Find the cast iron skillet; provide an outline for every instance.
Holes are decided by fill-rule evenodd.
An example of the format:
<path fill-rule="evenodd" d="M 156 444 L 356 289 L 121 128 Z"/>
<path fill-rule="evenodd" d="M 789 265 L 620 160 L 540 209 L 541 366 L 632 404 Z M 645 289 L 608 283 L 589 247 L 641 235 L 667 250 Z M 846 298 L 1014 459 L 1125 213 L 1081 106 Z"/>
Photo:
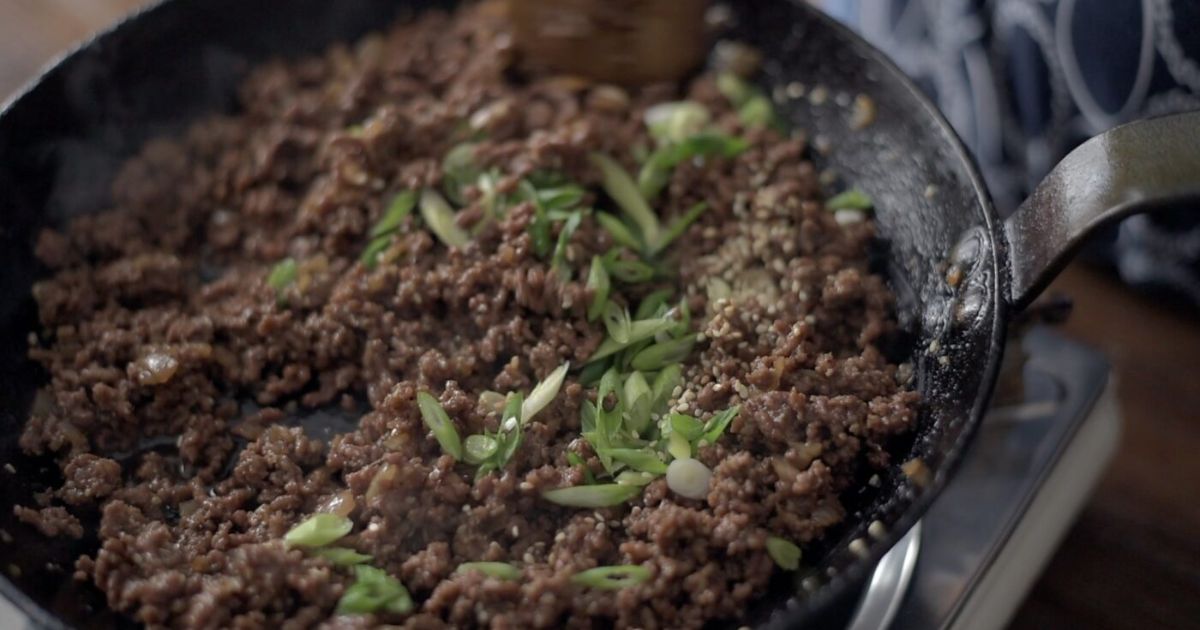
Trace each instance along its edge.
<path fill-rule="evenodd" d="M 836 624 L 883 553 L 917 520 L 954 471 L 986 408 L 1004 346 L 1006 322 L 1036 295 L 1083 236 L 1098 224 L 1139 209 L 1200 198 L 1200 114 L 1184 114 L 1120 128 L 1093 140 L 1069 156 L 1012 218 L 1001 223 L 970 157 L 940 114 L 888 60 L 856 36 L 796 0 L 741 0 L 731 5 L 736 20 L 731 36 L 758 46 L 767 57 L 764 80 L 771 85 L 824 86 L 830 97 L 819 105 L 802 98 L 780 104 L 780 111 L 828 152 L 815 151 L 814 160 L 875 198 L 883 252 L 879 261 L 898 296 L 900 321 L 911 334 L 907 347 L 925 403 L 915 439 L 897 446 L 896 463 L 919 458 L 930 474 L 921 485 L 894 469 L 879 486 L 848 498 L 851 517 L 824 545 L 806 551 L 811 569 L 794 581 L 782 579 L 744 622 L 771 627 Z M 24 504 L 59 473 L 52 461 L 26 458 L 16 441 L 41 375 L 26 358 L 26 339 L 37 323 L 29 286 L 41 272 L 30 250 L 38 227 L 106 207 L 109 182 L 116 166 L 150 136 L 177 131 L 201 113 L 234 109 L 234 87 L 251 64 L 274 55 L 296 56 L 386 26 L 392 19 L 443 3 L 421 0 L 169 0 L 132 17 L 58 62 L 0 114 L 0 427 L 0 464 L 12 464 L 14 472 L 0 472 L 0 528 L 12 538 L 0 537 L 0 590 L 38 623 L 45 626 L 109 627 L 118 622 L 94 590 L 70 580 L 72 558 L 96 545 L 94 540 L 48 540 L 13 519 L 11 505 Z M 837 104 L 860 93 L 869 96 L 879 107 L 876 122 L 861 132 L 850 130 L 848 109 Z M 890 532 L 862 557 L 849 551 L 849 541 L 866 537 L 866 526 L 878 518 Z"/>

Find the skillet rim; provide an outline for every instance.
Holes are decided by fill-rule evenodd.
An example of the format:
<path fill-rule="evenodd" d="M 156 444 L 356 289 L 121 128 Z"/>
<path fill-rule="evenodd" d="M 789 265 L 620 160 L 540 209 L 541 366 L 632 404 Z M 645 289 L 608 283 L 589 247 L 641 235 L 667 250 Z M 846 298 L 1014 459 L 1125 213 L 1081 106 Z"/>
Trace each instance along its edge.
<path fill-rule="evenodd" d="M 1011 307 L 1006 298 L 1011 278 L 1007 240 L 999 218 L 975 160 L 940 110 L 886 54 L 823 11 L 800 0 L 782 0 L 782 4 L 807 13 L 822 28 L 830 31 L 862 57 L 864 64 L 878 68 L 897 83 L 907 97 L 919 104 L 919 110 L 904 112 L 905 116 L 929 121 L 939 134 L 936 142 L 946 147 L 958 160 L 974 198 L 973 209 L 987 238 L 981 253 L 990 268 L 991 332 L 987 341 L 988 353 L 981 361 L 981 379 L 968 415 L 953 445 L 943 452 L 943 459 L 932 480 L 906 506 L 881 539 L 872 541 L 865 556 L 854 556 L 844 547 L 832 549 L 823 559 L 826 566 L 842 555 L 850 558 L 844 569 L 831 576 L 820 575 L 820 585 L 802 598 L 792 596 L 768 613 L 762 628 L 798 627 L 856 593 L 855 589 L 864 583 L 881 559 L 923 516 L 957 471 L 978 430 L 991 399 L 1003 354 Z M 50 79 L 94 47 L 102 46 L 156 13 L 169 9 L 182 0 L 155 0 L 127 14 L 48 61 L 35 75 L 0 105 L 0 123 Z M 0 573 L 0 594 L 27 616 L 34 627 L 70 629 L 50 610 L 39 605 L 4 574 Z"/>

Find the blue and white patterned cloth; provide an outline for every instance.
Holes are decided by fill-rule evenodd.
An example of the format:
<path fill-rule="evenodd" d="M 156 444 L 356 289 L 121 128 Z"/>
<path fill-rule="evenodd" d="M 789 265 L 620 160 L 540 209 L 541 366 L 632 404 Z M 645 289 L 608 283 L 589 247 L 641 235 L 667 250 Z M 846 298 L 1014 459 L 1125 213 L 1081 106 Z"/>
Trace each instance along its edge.
<path fill-rule="evenodd" d="M 932 96 L 976 156 L 999 208 L 1010 213 L 1053 165 L 1080 142 L 1111 127 L 1146 116 L 1200 108 L 1200 0 L 812 0 L 820 7 L 856 30 L 887 53 Z M 1125 280 L 1137 286 L 1168 290 L 1200 307 L 1200 207 L 1187 212 L 1132 217 L 1091 245 L 1089 253 L 1113 264 Z"/>

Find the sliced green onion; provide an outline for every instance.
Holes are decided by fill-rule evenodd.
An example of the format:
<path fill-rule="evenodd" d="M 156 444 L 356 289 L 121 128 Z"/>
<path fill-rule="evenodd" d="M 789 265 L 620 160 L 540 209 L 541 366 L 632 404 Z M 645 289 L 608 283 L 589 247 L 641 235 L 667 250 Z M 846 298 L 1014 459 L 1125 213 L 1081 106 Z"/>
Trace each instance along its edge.
<path fill-rule="evenodd" d="M 718 89 L 735 107 L 739 107 L 748 101 L 754 94 L 753 88 L 741 78 L 737 75 L 731 72 L 722 72 L 717 77 L 716 83 Z"/>
<path fill-rule="evenodd" d="M 579 373 L 578 381 L 582 386 L 589 387 L 596 385 L 604 373 L 608 370 L 612 361 L 605 359 L 588 363 Z"/>
<path fill-rule="evenodd" d="M 602 172 L 602 184 L 607 194 L 616 202 L 618 206 L 639 228 L 642 241 L 648 243 L 657 242 L 659 230 L 658 219 L 642 196 L 633 180 L 617 162 L 604 154 L 592 153 L 590 157 L 592 163 Z"/>
<path fill-rule="evenodd" d="M 687 358 L 695 344 L 695 336 L 689 335 L 677 339 L 656 343 L 639 352 L 633 357 L 631 365 L 634 369 L 644 371 L 652 371 L 664 368 L 668 365 L 678 363 Z"/>
<path fill-rule="evenodd" d="M 570 578 L 572 582 L 583 586 L 607 590 L 617 590 L 643 583 L 650 578 L 650 571 L 642 565 L 620 565 L 616 566 L 602 566 L 577 573 Z M 634 485 L 634 489 L 641 490 Z"/>
<path fill-rule="evenodd" d="M 692 416 L 680 413 L 671 413 L 669 417 L 669 422 L 673 433 L 681 436 L 689 442 L 695 442 L 704 435 L 705 425 Z"/>
<path fill-rule="evenodd" d="M 619 473 L 615 478 L 615 482 L 620 485 L 642 487 L 653 481 L 661 475 L 633 470 L 626 470 Z"/>
<path fill-rule="evenodd" d="M 869 210 L 873 205 L 873 200 L 865 193 L 858 189 L 849 189 L 827 200 L 825 204 L 826 208 L 830 210 L 844 210 L 848 209 L 859 210 Z"/>
<path fill-rule="evenodd" d="M 711 121 L 711 116 L 705 105 L 692 101 L 677 101 L 657 104 L 648 108 L 644 115 L 644 122 L 651 136 L 661 143 L 671 143 L 683 141 L 686 137 L 702 130 Z"/>
<path fill-rule="evenodd" d="M 314 552 L 317 556 L 324 558 L 336 566 L 352 566 L 368 562 L 373 559 L 371 555 L 363 554 L 353 549 L 342 547 L 332 547 L 330 548 L 319 549 Z"/>
<path fill-rule="evenodd" d="M 325 546 L 334 542 L 348 534 L 353 528 L 353 523 L 349 518 L 335 514 L 327 513 L 319 513 L 313 515 L 287 532 L 284 537 L 284 541 L 291 546 L 312 548 Z"/>
<path fill-rule="evenodd" d="M 603 318 L 603 322 L 609 337 L 620 343 L 628 343 L 632 319 L 627 308 L 619 305 L 613 302 L 609 302 L 604 309 Z"/>
<path fill-rule="evenodd" d="M 494 460 L 497 468 L 503 468 L 511 459 L 523 438 L 521 411 L 523 407 L 524 398 L 520 392 L 514 392 L 509 394 L 504 411 L 501 417 L 501 425 L 499 435 L 499 447 Z"/>
<path fill-rule="evenodd" d="M 718 439 L 722 436 L 726 429 L 732 421 L 738 414 L 740 410 L 740 406 L 735 405 L 712 416 L 705 424 L 705 429 L 702 438 L 707 444 L 715 444 Z"/>
<path fill-rule="evenodd" d="M 511 564 L 500 562 L 468 562 L 459 565 L 456 570 L 456 573 L 466 573 L 474 571 L 480 572 L 487 576 L 503 580 L 515 580 L 521 576 L 521 570 Z"/>
<path fill-rule="evenodd" d="M 793 571 L 798 569 L 802 553 L 801 549 L 793 543 L 785 539 L 775 536 L 769 536 L 766 541 L 766 549 L 769 555 L 778 566 L 789 571 Z"/>
<path fill-rule="evenodd" d="M 592 321 L 601 316 L 606 308 L 611 285 L 609 274 L 600 256 L 593 256 L 586 287 L 592 291 L 592 300 L 588 309 L 588 320 Z"/>
<path fill-rule="evenodd" d="M 406 614 L 413 610 L 413 600 L 401 582 L 380 569 L 367 565 L 356 565 L 355 570 L 355 582 L 347 588 L 338 603 L 336 610 L 338 614 L 368 614 L 382 611 L 395 614 Z"/>
<path fill-rule="evenodd" d="M 468 463 L 474 465 L 479 465 L 491 458 L 499 450 L 499 442 L 493 437 L 488 435 L 476 434 L 472 434 L 465 439 L 464 444 L 464 460 Z"/>
<path fill-rule="evenodd" d="M 651 153 L 638 175 L 639 192 L 647 199 L 654 199 L 668 183 L 672 170 L 680 163 L 697 158 L 713 156 L 734 157 L 746 150 L 750 146 L 746 140 L 717 133 L 701 133 L 689 137 L 679 143 L 664 146 Z"/>
<path fill-rule="evenodd" d="M 528 228 L 532 239 L 534 252 L 541 258 L 551 252 L 551 222 L 534 186 L 527 180 L 522 180 L 517 188 L 522 199 L 531 204 L 534 209 L 535 215 Z"/>
<path fill-rule="evenodd" d="M 606 268 L 611 276 L 624 283 L 631 284 L 646 282 L 654 278 L 655 269 L 642 261 L 613 258 L 605 261 Z"/>
<path fill-rule="evenodd" d="M 684 233 L 690 225 L 696 221 L 708 208 L 708 204 L 703 201 L 694 205 L 686 212 L 671 223 L 662 235 L 659 242 L 652 248 L 652 252 L 656 253 L 663 250 Z"/>
<path fill-rule="evenodd" d="M 597 423 L 598 413 L 595 404 L 590 401 L 586 400 L 581 404 L 581 432 L 585 433 L 594 432 L 597 428 Z"/>
<path fill-rule="evenodd" d="M 275 264 L 269 273 L 266 279 L 267 285 L 276 290 L 277 295 L 289 286 L 295 282 L 298 270 L 296 261 L 292 258 L 288 257 Z"/>
<path fill-rule="evenodd" d="M 651 386 L 653 398 L 652 408 L 657 409 L 666 404 L 672 394 L 675 387 L 681 383 L 682 377 L 682 368 L 677 364 L 673 364 L 665 367 L 657 374 Z"/>
<path fill-rule="evenodd" d="M 457 205 L 462 205 L 464 201 L 463 192 L 465 187 L 476 181 L 480 172 L 474 161 L 475 144 L 468 142 L 454 146 L 444 157 L 441 165 L 443 174 L 443 190 L 448 198 Z"/>
<path fill-rule="evenodd" d="M 448 415 L 437 399 L 427 392 L 422 391 L 417 393 L 417 401 L 424 422 L 434 435 L 443 450 L 457 460 L 462 460 L 464 455 L 459 435 Z"/>
<path fill-rule="evenodd" d="M 679 320 L 670 331 L 671 336 L 678 338 L 689 334 L 691 327 L 691 315 L 690 308 L 686 300 L 681 300 L 678 306 L 670 311 L 668 311 L 668 315 L 672 315 Z"/>
<path fill-rule="evenodd" d="M 629 248 L 635 251 L 639 251 L 643 249 L 643 244 L 627 225 L 618 218 L 608 213 L 602 212 L 597 212 L 594 216 L 599 224 L 609 233 L 615 243 Z"/>
<path fill-rule="evenodd" d="M 392 239 L 392 234 L 386 234 L 372 239 L 364 250 L 360 257 L 360 261 L 367 269 L 374 269 L 377 264 L 378 256 L 390 246 Z"/>
<path fill-rule="evenodd" d="M 476 186 L 480 192 L 480 201 L 485 213 L 485 219 L 493 218 L 498 215 L 500 198 L 499 200 L 498 186 L 499 174 L 493 171 L 489 171 L 480 174 L 476 182 Z"/>
<path fill-rule="evenodd" d="M 521 423 L 527 422 L 548 405 L 559 392 L 569 368 L 569 362 L 561 365 L 535 386 L 521 407 L 520 418 Z"/>
<path fill-rule="evenodd" d="M 676 324 L 673 320 L 665 318 L 644 320 L 636 320 L 631 323 L 630 330 L 629 343 L 620 343 L 610 338 L 605 339 L 589 359 L 589 363 L 616 353 L 630 345 L 653 337 L 660 332 L 666 331 Z"/>
<path fill-rule="evenodd" d="M 583 199 L 585 192 L 583 188 L 573 183 L 561 186 L 539 189 L 536 194 L 541 205 L 549 212 L 571 209 L 578 205 Z"/>
<path fill-rule="evenodd" d="M 469 242 L 470 238 L 467 232 L 456 224 L 454 211 L 442 196 L 432 189 L 426 189 L 421 192 L 419 206 L 420 212 L 426 224 L 439 240 L 448 247 L 463 247 Z"/>
<path fill-rule="evenodd" d="M 542 493 L 543 498 L 553 503 L 567 507 L 594 508 L 610 507 L 621 504 L 640 494 L 641 488 L 637 486 L 629 486 L 612 483 L 569 487 L 552 490 Z"/>
<path fill-rule="evenodd" d="M 597 422 L 597 429 L 606 438 L 615 434 L 619 429 L 622 423 L 623 404 L 619 392 L 620 378 L 618 372 L 614 369 L 609 369 L 602 377 L 598 386 L 596 402 Z M 617 401 L 612 409 L 606 408 L 606 401 L 610 394 L 617 394 Z"/>
<path fill-rule="evenodd" d="M 655 451 L 647 449 L 614 448 L 609 450 L 609 454 L 613 459 L 622 463 L 637 471 L 660 475 L 667 473 L 667 464 L 660 459 Z"/>
<path fill-rule="evenodd" d="M 683 435 L 677 432 L 673 431 L 668 434 L 667 452 L 674 458 L 679 459 L 690 458 L 692 455 L 691 445 L 688 439 Z"/>
<path fill-rule="evenodd" d="M 573 451 L 568 451 L 565 456 L 567 461 L 569 465 L 574 466 L 585 466 L 586 464 L 582 457 L 577 453 Z"/>
<path fill-rule="evenodd" d="M 374 238 L 389 235 L 396 231 L 404 220 L 411 212 L 416 205 L 417 195 L 415 191 L 405 190 L 394 196 L 382 217 L 375 225 L 370 232 L 370 236 Z"/>
<path fill-rule="evenodd" d="M 738 116 L 745 126 L 755 128 L 761 128 L 773 125 L 775 120 L 774 108 L 769 98 L 762 94 L 756 94 L 738 108 Z"/>
<path fill-rule="evenodd" d="M 673 294 L 674 290 L 668 287 L 654 291 L 643 298 L 639 304 L 635 314 L 634 318 L 639 320 L 652 318 L 661 316 L 660 308 L 663 307 Z"/>
<path fill-rule="evenodd" d="M 567 267 L 566 262 L 566 252 L 570 239 L 578 228 L 582 220 L 582 212 L 576 211 L 570 214 L 565 221 L 562 227 L 553 252 L 551 260 L 551 270 L 559 274 L 565 280 L 570 278 L 570 271 Z"/>
<path fill-rule="evenodd" d="M 628 429 L 638 434 L 644 433 L 650 422 L 653 400 L 653 393 L 644 376 L 640 372 L 634 371 L 625 379 L 623 400 L 625 407 L 626 425 Z"/>

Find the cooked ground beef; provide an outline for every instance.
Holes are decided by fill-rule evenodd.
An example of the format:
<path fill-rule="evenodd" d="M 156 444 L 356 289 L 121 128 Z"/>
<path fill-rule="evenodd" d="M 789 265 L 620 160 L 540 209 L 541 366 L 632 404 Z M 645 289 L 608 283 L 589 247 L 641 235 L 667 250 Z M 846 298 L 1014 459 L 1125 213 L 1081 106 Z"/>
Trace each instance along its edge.
<path fill-rule="evenodd" d="M 513 56 L 505 18 L 486 4 L 450 16 L 436 12 L 316 57 L 258 67 L 241 88 L 239 113 L 198 121 L 184 137 L 154 140 L 126 165 L 114 184 L 114 209 L 42 234 L 36 251 L 53 274 L 34 288 L 43 327 L 30 354 L 51 375 L 20 442 L 29 453 L 55 453 L 66 480 L 40 507 L 16 512 L 47 535 L 81 536 L 72 509 L 100 509 L 99 548 L 77 562 L 76 578 L 94 582 L 114 609 L 152 627 L 361 627 L 387 623 L 417 628 L 456 626 L 685 628 L 739 616 L 778 570 L 764 547 L 769 535 L 809 544 L 845 517 L 841 496 L 865 470 L 888 464 L 887 441 L 910 428 L 918 401 L 877 346 L 894 325 L 890 292 L 866 262 L 874 228 L 869 221 L 839 222 L 827 211 L 802 139 L 768 128 L 746 128 L 707 73 L 684 86 L 655 86 L 632 92 L 560 77 L 511 79 Z M 660 476 L 624 505 L 594 510 L 557 506 L 540 496 L 545 490 L 582 484 L 605 470 L 581 432 L 581 405 L 597 396 L 574 369 L 550 404 L 523 428 L 523 441 L 503 469 L 484 474 L 444 453 L 414 403 L 419 390 L 435 394 L 461 436 L 497 429 L 500 417 L 483 392 L 527 391 L 565 361 L 582 367 L 605 337 L 605 326 L 586 317 L 593 291 L 585 286 L 589 260 L 610 250 L 614 239 L 588 214 L 567 241 L 564 276 L 534 249 L 534 206 L 518 202 L 459 247 L 448 248 L 413 215 L 404 220 L 372 269 L 358 259 L 397 192 L 443 185 L 442 156 L 475 132 L 474 161 L 499 169 L 502 195 L 535 172 L 556 172 L 588 189 L 586 203 L 607 206 L 588 152 L 605 152 L 636 172 L 635 148 L 653 146 L 642 121 L 648 105 L 684 97 L 706 106 L 717 129 L 750 142 L 738 156 L 680 163 L 654 206 L 665 224 L 702 200 L 710 207 L 665 254 L 700 341 L 683 362 L 683 382 L 669 395 L 669 409 L 703 419 L 736 404 L 741 410 L 723 437 L 695 454 L 713 473 L 706 500 L 683 499 Z M 350 517 L 355 528 L 342 542 L 406 585 L 417 605 L 411 614 L 335 615 L 335 607 L 355 574 L 281 540 L 291 527 L 322 510 Z M 642 564 L 651 579 L 618 591 L 575 585 L 570 576 L 595 566 Z M 475 560 L 510 562 L 521 571 L 511 582 L 455 569 Z M 484 198 L 470 186 L 456 220 L 465 229 L 482 222 Z M 632 305 L 661 283 L 614 283 L 611 300 Z M 278 289 L 267 276 L 287 256 L 296 262 L 294 278 Z M 588 471 L 567 461 L 568 452 L 584 458 Z"/>

